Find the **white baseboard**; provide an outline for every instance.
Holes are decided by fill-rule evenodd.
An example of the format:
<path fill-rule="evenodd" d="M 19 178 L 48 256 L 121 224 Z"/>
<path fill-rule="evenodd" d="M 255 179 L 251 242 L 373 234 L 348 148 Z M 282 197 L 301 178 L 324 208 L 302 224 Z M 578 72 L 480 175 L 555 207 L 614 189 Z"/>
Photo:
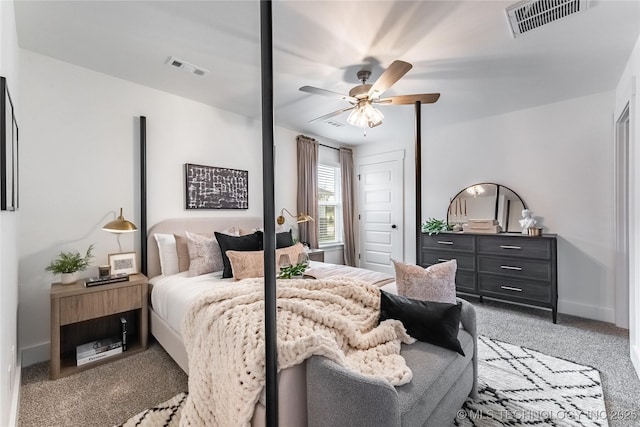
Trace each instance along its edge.
<path fill-rule="evenodd" d="M 22 366 L 29 366 L 33 364 L 50 360 L 50 342 L 47 342 L 28 347 L 22 348 Z"/>
<path fill-rule="evenodd" d="M 632 363 L 635 369 L 639 379 L 640 377 L 640 346 L 633 346 L 632 345 L 630 354 Z"/>
<path fill-rule="evenodd" d="M 612 308 L 583 304 L 564 300 L 558 300 L 558 312 L 575 316 L 611 323 L 615 323 L 615 310 Z"/>
<path fill-rule="evenodd" d="M 9 427 L 13 427 L 17 426 L 19 410 L 20 395 L 21 373 L 22 364 L 21 363 L 21 351 L 17 359 L 16 363 L 13 383 L 11 389 L 11 403 L 9 417 Z"/>

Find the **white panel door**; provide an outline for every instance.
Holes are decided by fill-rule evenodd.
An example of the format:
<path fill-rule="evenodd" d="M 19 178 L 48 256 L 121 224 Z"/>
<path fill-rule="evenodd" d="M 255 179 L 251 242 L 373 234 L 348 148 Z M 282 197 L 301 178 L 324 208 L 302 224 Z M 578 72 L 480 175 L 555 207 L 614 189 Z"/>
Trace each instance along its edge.
<path fill-rule="evenodd" d="M 372 163 L 368 163 L 365 157 L 359 166 L 359 204 L 360 242 L 359 267 L 392 274 L 395 274 L 391 259 L 403 260 L 403 180 L 402 159 L 384 160 L 384 156 L 371 156 Z"/>

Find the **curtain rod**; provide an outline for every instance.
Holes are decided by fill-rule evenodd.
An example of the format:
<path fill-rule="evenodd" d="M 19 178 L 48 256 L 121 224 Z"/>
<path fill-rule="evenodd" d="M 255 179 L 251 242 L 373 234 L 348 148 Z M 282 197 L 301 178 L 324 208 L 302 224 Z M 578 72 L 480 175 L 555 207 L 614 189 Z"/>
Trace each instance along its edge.
<path fill-rule="evenodd" d="M 338 148 L 330 146 L 320 143 L 318 143 L 318 145 L 328 148 L 336 150 L 338 150 L 339 152 L 340 148 Z"/>

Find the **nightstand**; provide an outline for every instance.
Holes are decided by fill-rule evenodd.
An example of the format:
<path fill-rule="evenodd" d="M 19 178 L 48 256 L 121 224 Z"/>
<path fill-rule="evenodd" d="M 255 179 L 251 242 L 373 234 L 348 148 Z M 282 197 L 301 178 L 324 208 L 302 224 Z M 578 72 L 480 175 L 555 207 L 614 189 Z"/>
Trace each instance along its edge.
<path fill-rule="evenodd" d="M 308 256 L 310 260 L 320 262 L 324 262 L 324 250 L 320 249 L 310 249 L 309 253 L 308 251 Z"/>
<path fill-rule="evenodd" d="M 52 284 L 50 292 L 51 310 L 51 345 L 50 378 L 55 379 L 97 366 L 147 349 L 148 329 L 148 278 L 141 274 L 131 275 L 128 281 L 90 287 L 85 287 L 83 278 L 73 284 L 65 285 L 58 283 Z M 120 335 L 120 322 L 122 316 L 127 320 L 127 349 L 121 353 L 76 367 L 76 346 L 96 340 Z"/>

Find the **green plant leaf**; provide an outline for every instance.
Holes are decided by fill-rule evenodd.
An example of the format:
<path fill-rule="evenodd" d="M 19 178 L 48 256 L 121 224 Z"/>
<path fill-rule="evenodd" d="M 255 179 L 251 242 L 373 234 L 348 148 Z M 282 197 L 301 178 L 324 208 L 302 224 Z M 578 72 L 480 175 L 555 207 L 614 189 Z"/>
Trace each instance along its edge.
<path fill-rule="evenodd" d="M 51 271 L 56 274 L 69 273 L 73 273 L 85 270 L 89 265 L 94 256 L 93 251 L 94 246 L 92 243 L 88 248 L 84 256 L 81 255 L 78 251 L 70 252 L 61 251 L 57 258 L 52 261 L 45 269 L 47 271 Z"/>

